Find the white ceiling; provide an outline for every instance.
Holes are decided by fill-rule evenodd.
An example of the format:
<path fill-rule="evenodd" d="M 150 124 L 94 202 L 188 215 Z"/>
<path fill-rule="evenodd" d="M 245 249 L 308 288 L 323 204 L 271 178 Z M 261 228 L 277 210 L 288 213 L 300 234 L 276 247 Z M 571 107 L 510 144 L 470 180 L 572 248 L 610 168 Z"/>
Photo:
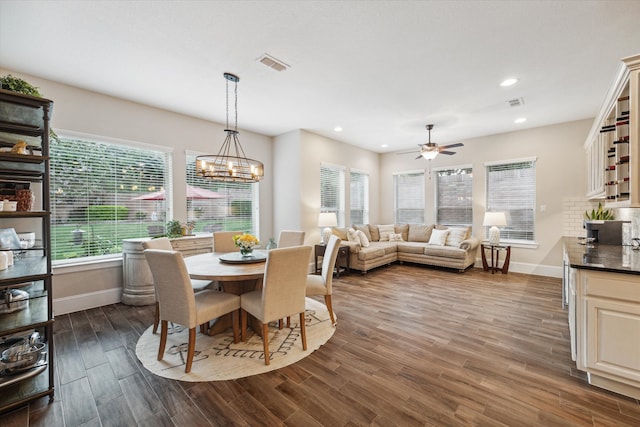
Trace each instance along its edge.
<path fill-rule="evenodd" d="M 196 1 L 0 1 L 0 63 L 2 67 L 153 106 L 223 123 L 225 119 L 225 71 L 239 75 L 238 127 L 272 136 L 303 129 L 378 152 L 405 150 L 427 141 L 426 123 L 435 123 L 431 141 L 443 144 L 474 137 L 594 117 L 623 57 L 640 53 L 640 1 Z M 255 61 L 265 52 L 292 66 L 280 74 Z M 517 85 L 505 89 L 498 84 L 510 75 L 521 79 Z M 509 107 L 507 100 L 523 97 L 524 106 Z M 516 117 L 527 117 L 525 124 L 513 124 Z M 338 125 L 345 129 L 339 134 L 332 130 Z"/>

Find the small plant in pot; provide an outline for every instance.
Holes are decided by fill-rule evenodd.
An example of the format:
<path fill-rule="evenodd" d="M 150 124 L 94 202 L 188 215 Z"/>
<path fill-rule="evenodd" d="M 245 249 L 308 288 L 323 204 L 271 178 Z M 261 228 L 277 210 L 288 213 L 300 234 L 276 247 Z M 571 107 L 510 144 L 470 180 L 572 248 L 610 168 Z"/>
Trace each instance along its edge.
<path fill-rule="evenodd" d="M 601 202 L 599 202 L 597 210 L 594 209 L 590 212 L 585 210 L 585 219 L 588 221 L 592 221 L 596 220 L 600 221 L 605 220 L 614 220 L 615 217 L 611 209 L 604 209 Z"/>

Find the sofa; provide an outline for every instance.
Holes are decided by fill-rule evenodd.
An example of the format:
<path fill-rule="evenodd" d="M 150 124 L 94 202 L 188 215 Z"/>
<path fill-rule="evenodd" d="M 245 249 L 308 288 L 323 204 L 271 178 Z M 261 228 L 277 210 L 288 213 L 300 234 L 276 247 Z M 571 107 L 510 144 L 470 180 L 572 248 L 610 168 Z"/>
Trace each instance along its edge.
<path fill-rule="evenodd" d="M 459 272 L 463 272 L 475 264 L 477 252 L 480 243 L 479 239 L 471 235 L 470 227 L 450 227 L 432 224 L 385 224 L 381 225 L 361 224 L 346 228 L 333 227 L 332 233 L 342 239 L 342 244 L 349 247 L 350 251 L 349 268 L 361 271 L 363 275 L 370 269 L 395 262 L 407 262 L 454 269 Z"/>

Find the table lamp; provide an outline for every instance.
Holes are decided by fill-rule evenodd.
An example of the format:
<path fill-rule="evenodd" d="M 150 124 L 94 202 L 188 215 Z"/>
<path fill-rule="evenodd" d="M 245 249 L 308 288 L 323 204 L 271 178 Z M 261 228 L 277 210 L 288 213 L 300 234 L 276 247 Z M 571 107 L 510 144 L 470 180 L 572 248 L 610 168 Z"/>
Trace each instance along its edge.
<path fill-rule="evenodd" d="M 322 239 L 321 244 L 327 244 L 331 236 L 332 232 L 331 227 L 337 226 L 337 218 L 335 213 L 331 212 L 320 212 L 318 222 L 318 227 L 326 227 L 322 231 Z"/>
<path fill-rule="evenodd" d="M 483 226 L 490 226 L 489 235 L 489 241 L 490 245 L 494 246 L 498 246 L 500 243 L 500 231 L 498 226 L 505 226 L 507 225 L 505 213 L 503 212 L 485 212 Z"/>

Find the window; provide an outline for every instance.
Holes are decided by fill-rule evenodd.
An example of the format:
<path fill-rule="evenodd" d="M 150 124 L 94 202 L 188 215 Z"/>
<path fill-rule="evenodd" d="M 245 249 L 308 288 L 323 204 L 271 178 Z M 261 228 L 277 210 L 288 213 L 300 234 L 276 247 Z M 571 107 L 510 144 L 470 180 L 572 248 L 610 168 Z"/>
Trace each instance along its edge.
<path fill-rule="evenodd" d="M 369 221 L 369 176 L 367 173 L 350 170 L 350 224 L 367 224 Z"/>
<path fill-rule="evenodd" d="M 487 197 L 486 210 L 506 212 L 507 226 L 501 228 L 501 240 L 534 242 L 534 229 L 536 194 L 536 180 L 535 159 L 526 159 L 504 163 L 486 163 L 487 173 Z M 488 236 L 488 226 L 485 230 L 485 236 Z"/>
<path fill-rule="evenodd" d="M 345 196 L 344 192 L 345 186 L 345 168 L 340 166 L 321 164 L 320 177 L 320 182 L 321 212 L 335 212 L 337 217 L 337 222 L 339 227 L 345 227 Z"/>
<path fill-rule="evenodd" d="M 424 223 L 424 192 L 424 171 L 418 172 L 411 172 L 394 174 L 394 194 L 395 198 L 394 215 L 394 223 Z"/>
<path fill-rule="evenodd" d="M 473 222 L 472 195 L 472 168 L 468 167 L 463 168 L 445 169 L 437 170 L 435 174 L 436 220 L 436 224 L 467 226 L 471 226 Z"/>
<path fill-rule="evenodd" d="M 103 141 L 90 140 L 84 137 L 63 137 L 52 141 L 50 146 L 51 218 L 52 259 L 56 261 L 100 256 L 121 253 L 123 239 L 149 236 L 149 227 L 165 224 L 167 210 L 166 189 L 170 174 L 170 153 L 161 148 L 148 148 L 141 146 L 129 146 Z"/>
<path fill-rule="evenodd" d="M 218 231 L 242 231 L 258 235 L 259 218 L 258 213 L 258 184 L 254 183 L 228 182 L 217 182 L 196 176 L 195 166 L 196 154 L 187 154 L 186 159 L 187 206 L 188 220 L 195 221 L 195 231 L 213 232 Z"/>

